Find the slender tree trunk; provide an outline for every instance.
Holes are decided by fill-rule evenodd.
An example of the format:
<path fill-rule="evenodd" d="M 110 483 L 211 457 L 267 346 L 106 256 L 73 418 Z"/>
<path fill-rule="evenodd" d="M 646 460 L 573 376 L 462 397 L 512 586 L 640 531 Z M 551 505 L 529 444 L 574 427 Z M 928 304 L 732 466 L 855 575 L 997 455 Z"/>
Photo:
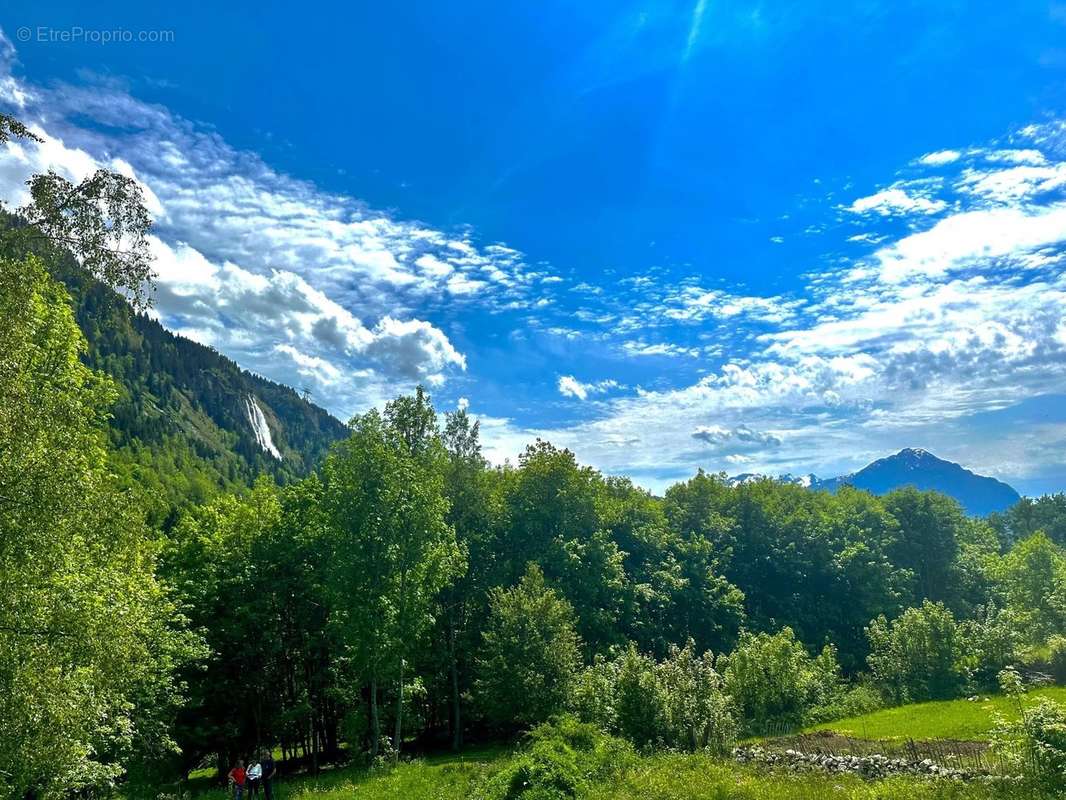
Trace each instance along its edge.
<path fill-rule="evenodd" d="M 371 759 L 376 758 L 379 752 L 380 736 L 380 722 L 378 710 L 378 692 L 376 675 L 372 675 L 370 689 L 371 736 Z"/>
<path fill-rule="evenodd" d="M 404 693 L 404 655 L 406 643 L 404 637 L 406 633 L 407 605 L 407 570 L 405 565 L 401 570 L 400 579 L 400 598 L 398 620 L 398 643 L 399 647 L 398 682 L 395 727 L 395 739 L 393 744 L 394 762 L 398 762 L 402 741 L 402 717 Z"/>
<path fill-rule="evenodd" d="M 462 748 L 462 729 L 457 652 L 454 608 L 449 610 L 449 638 L 452 699 L 452 748 L 455 752 Z"/>
<path fill-rule="evenodd" d="M 402 717 L 404 693 L 404 660 L 401 654 L 399 661 L 399 674 L 397 698 L 395 728 L 394 753 L 394 760 L 398 760 L 402 739 Z"/>

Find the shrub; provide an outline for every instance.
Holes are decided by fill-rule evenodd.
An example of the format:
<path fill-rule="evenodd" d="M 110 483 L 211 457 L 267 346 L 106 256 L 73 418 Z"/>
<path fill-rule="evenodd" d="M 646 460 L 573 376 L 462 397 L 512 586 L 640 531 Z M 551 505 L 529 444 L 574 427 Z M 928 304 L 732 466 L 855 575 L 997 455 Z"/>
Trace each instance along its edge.
<path fill-rule="evenodd" d="M 721 753 L 732 747 L 737 732 L 731 699 L 724 691 L 722 678 L 714 668 L 713 657 L 709 652 L 697 657 L 694 643 L 690 640 L 684 648 L 672 647 L 667 658 L 660 662 L 639 653 L 632 644 L 624 653 L 612 661 L 599 660 L 583 672 L 574 695 L 573 709 L 586 721 L 595 723 L 645 749 L 659 746 L 691 751 L 706 750 Z"/>
<path fill-rule="evenodd" d="M 882 694 L 877 688 L 863 684 L 852 687 L 838 694 L 825 703 L 812 708 L 808 714 L 806 722 L 811 723 L 818 723 L 860 716 L 884 708 L 884 700 Z"/>
<path fill-rule="evenodd" d="M 867 629 L 871 652 L 867 660 L 876 683 L 887 698 L 897 703 L 917 702 L 936 699 L 949 699 L 960 695 L 967 682 L 967 673 L 963 658 L 963 640 L 953 615 L 943 604 L 925 601 L 921 607 L 908 609 L 898 618 L 889 623 L 883 615 L 874 620 Z"/>
<path fill-rule="evenodd" d="M 1021 637 L 1016 620 L 1008 611 L 990 606 L 986 608 L 978 608 L 974 618 L 959 624 L 960 648 L 965 651 L 960 664 L 975 684 L 982 688 L 995 688 L 996 677 L 1002 670 L 1016 663 Z"/>
<path fill-rule="evenodd" d="M 475 690 L 479 703 L 489 720 L 504 727 L 532 725 L 542 722 L 562 710 L 569 697 L 580 661 L 579 646 L 573 609 L 568 602 L 547 586 L 540 569 L 532 564 L 519 585 L 510 589 L 495 589 L 490 595 L 490 614 L 477 664 Z"/>
<path fill-rule="evenodd" d="M 669 733 L 665 728 L 664 696 L 656 672 L 656 662 L 650 657 L 639 654 L 632 642 L 627 651 L 617 660 L 613 693 L 613 704 L 615 719 L 615 726 L 609 729 L 640 747 L 645 748 L 657 742 L 664 743 L 670 739 Z"/>
<path fill-rule="evenodd" d="M 711 652 L 696 656 L 694 642 L 690 640 L 683 649 L 672 646 L 668 658 L 656 666 L 656 680 L 660 693 L 666 739 L 671 746 L 694 751 L 707 750 L 717 753 L 728 752 L 736 738 L 736 723 L 731 709 L 733 700 L 723 692 L 723 680 L 715 669 Z"/>
<path fill-rule="evenodd" d="M 1020 677 L 1014 669 L 1001 671 L 999 678 L 1003 691 L 1017 700 L 1018 716 L 1016 720 L 1008 720 L 998 715 L 992 734 L 992 747 L 1037 785 L 1050 789 L 1066 789 L 1066 706 L 1043 697 L 1033 705 L 1025 707 L 1022 702 L 1024 687 Z"/>
<path fill-rule="evenodd" d="M 629 765 L 634 756 L 627 743 L 606 734 L 593 725 L 580 722 L 571 716 L 562 716 L 551 723 L 538 726 L 530 733 L 528 746 L 524 752 L 514 758 L 486 784 L 481 795 L 486 800 L 565 800 L 581 796 L 597 782 L 608 780 Z"/>
<path fill-rule="evenodd" d="M 732 654 L 718 658 L 718 666 L 724 677 L 724 687 L 741 713 L 749 732 L 761 732 L 777 726 L 799 726 L 807 720 L 809 712 L 817 706 L 827 703 L 840 692 L 840 675 L 833 648 L 827 645 L 818 657 L 812 658 L 801 642 L 797 641 L 792 630 L 787 627 L 775 634 L 744 632 Z"/>
<path fill-rule="evenodd" d="M 1057 684 L 1066 684 L 1066 637 L 1059 635 L 1054 635 L 1048 639 L 1046 648 L 1047 652 L 1047 663 L 1048 669 Z"/>
<path fill-rule="evenodd" d="M 1062 705 L 1043 697 L 1033 706 L 1024 710 L 1022 714 L 1020 728 L 1027 751 L 1028 759 L 1037 781 L 1043 785 L 1061 788 L 1066 785 L 1066 708 Z"/>
<path fill-rule="evenodd" d="M 580 672 L 575 678 L 569 708 L 582 721 L 593 724 L 605 731 L 612 731 L 616 729 L 617 717 L 615 707 L 615 696 L 619 661 L 608 659 L 601 655 L 597 655 L 592 664 Z"/>

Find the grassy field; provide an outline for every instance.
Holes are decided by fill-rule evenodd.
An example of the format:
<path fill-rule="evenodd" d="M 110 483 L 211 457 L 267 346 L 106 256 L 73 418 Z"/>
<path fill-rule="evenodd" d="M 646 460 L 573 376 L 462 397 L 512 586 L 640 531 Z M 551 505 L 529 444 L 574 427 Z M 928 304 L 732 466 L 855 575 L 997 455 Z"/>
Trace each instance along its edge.
<path fill-rule="evenodd" d="M 374 772 L 363 768 L 349 767 L 323 770 L 318 776 L 303 775 L 276 780 L 273 796 L 278 800 L 340 800 L 345 797 L 375 800 L 379 798 L 434 798 L 469 798 L 473 789 L 510 755 L 510 750 L 502 746 L 469 750 L 459 755 L 440 755 L 403 763 L 395 769 Z M 213 783 L 211 771 L 204 771 L 189 782 L 191 795 L 198 800 L 224 800 L 231 795 Z"/>
<path fill-rule="evenodd" d="M 804 732 L 830 730 L 856 738 L 885 740 L 892 739 L 913 739 L 917 740 L 948 739 L 970 741 L 981 741 L 986 739 L 993 723 L 993 714 L 997 712 L 1008 717 L 1015 715 L 1012 701 L 1002 696 L 982 696 L 978 701 L 960 700 L 922 703 L 880 710 L 861 716 L 829 722 L 814 726 Z M 1026 696 L 1030 700 L 1040 697 L 1047 697 L 1060 702 L 1066 702 L 1066 687 L 1049 687 L 1032 691 Z"/>
<path fill-rule="evenodd" d="M 910 800 L 917 797 L 932 800 L 1041 800 L 1042 795 L 1030 787 L 994 786 L 901 778 L 867 783 L 853 776 L 795 775 L 762 772 L 702 755 L 663 755 L 639 759 L 616 778 L 584 787 L 578 795 L 558 794 L 540 788 L 508 795 L 506 800 L 635 800 Z M 488 751 L 475 756 L 433 758 L 399 765 L 396 769 L 373 773 L 360 769 L 344 769 L 315 778 L 303 777 L 279 781 L 274 795 L 281 800 L 503 800 L 498 795 L 488 799 L 483 791 L 487 779 L 507 762 L 509 756 L 503 751 Z M 222 800 L 228 796 L 222 789 L 202 789 L 194 796 Z"/>
<path fill-rule="evenodd" d="M 770 772 L 703 755 L 666 754 L 642 757 L 629 754 L 613 769 L 585 781 L 573 794 L 542 785 L 522 787 L 501 793 L 500 787 L 518 757 L 510 748 L 497 747 L 407 761 L 391 769 L 373 771 L 352 767 L 325 771 L 319 777 L 302 776 L 278 780 L 274 792 L 278 800 L 479 800 L 729 800 L 900 800 L 923 797 L 932 800 L 1040 800 L 1050 796 L 1031 786 L 940 781 L 918 778 L 898 778 L 867 782 L 853 776 Z M 805 732 L 832 731 L 880 745 L 895 740 L 954 740 L 977 743 L 987 738 L 996 711 L 1010 717 L 1014 710 L 1008 698 L 995 696 L 973 702 L 964 700 L 909 705 L 815 726 Z M 194 800 L 225 800 L 227 793 L 204 776 L 189 783 Z M 1046 688 L 1029 693 L 1027 702 L 1042 696 L 1066 703 L 1066 688 Z"/>
<path fill-rule="evenodd" d="M 700 755 L 662 755 L 643 759 L 617 779 L 593 788 L 586 796 L 590 800 L 915 800 L 1043 800 L 1043 792 L 1017 786 L 935 781 L 911 778 L 895 778 L 879 781 L 864 781 L 854 776 L 809 774 L 801 775 L 764 772 Z"/>

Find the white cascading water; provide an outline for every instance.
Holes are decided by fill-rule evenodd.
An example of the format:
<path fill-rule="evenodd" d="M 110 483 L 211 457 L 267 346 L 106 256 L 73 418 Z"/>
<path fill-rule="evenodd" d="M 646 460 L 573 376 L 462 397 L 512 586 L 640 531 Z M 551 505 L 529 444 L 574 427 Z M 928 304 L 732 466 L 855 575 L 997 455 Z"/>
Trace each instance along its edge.
<path fill-rule="evenodd" d="M 246 398 L 246 406 L 248 417 L 258 444 L 267 452 L 280 461 L 282 457 L 272 440 L 272 436 L 263 412 L 254 396 L 250 395 Z"/>

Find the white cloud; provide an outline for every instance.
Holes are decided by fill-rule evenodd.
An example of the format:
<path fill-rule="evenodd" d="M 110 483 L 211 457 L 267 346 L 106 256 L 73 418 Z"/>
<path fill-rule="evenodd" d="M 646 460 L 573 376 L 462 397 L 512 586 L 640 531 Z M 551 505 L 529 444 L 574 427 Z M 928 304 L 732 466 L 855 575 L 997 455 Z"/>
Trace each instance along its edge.
<path fill-rule="evenodd" d="M 752 463 L 756 460 L 754 456 L 752 456 L 741 454 L 730 454 L 725 456 L 725 461 L 730 464 L 735 465 L 743 465 Z"/>
<path fill-rule="evenodd" d="M 1015 207 L 961 212 L 940 220 L 929 230 L 913 234 L 879 250 L 876 256 L 880 264 L 880 274 L 885 281 L 894 282 L 916 276 L 935 277 L 975 266 L 974 261 L 1009 257 L 1020 263 L 1019 259 L 1040 249 L 1066 240 L 1066 203 L 1036 210 Z"/>
<path fill-rule="evenodd" d="M 689 286 L 666 298 L 662 312 L 668 318 L 676 320 L 698 321 L 711 317 L 726 319 L 741 317 L 755 320 L 780 322 L 794 316 L 795 309 L 802 305 L 802 301 L 785 299 L 778 297 L 765 297 L 738 295 L 721 290 L 706 290 L 696 286 Z"/>
<path fill-rule="evenodd" d="M 572 397 L 584 401 L 590 396 L 607 392 L 613 389 L 620 388 L 620 384 L 616 381 L 609 379 L 597 382 L 582 383 L 573 376 L 565 375 L 559 377 L 557 383 L 558 390 L 563 396 Z"/>
<path fill-rule="evenodd" d="M 929 153 L 923 156 L 919 160 L 920 163 L 931 166 L 936 166 L 948 164 L 957 161 L 961 156 L 961 152 L 954 150 L 942 150 Z"/>
<path fill-rule="evenodd" d="M 1066 162 L 1049 166 L 1038 166 L 1026 165 L 991 171 L 967 171 L 959 183 L 960 189 L 1002 203 L 1013 201 L 1041 193 L 1052 192 L 1066 187 Z"/>
<path fill-rule="evenodd" d="M 1043 153 L 1038 150 L 1029 148 L 1022 149 L 1007 149 L 988 151 L 984 151 L 982 154 L 987 160 L 1020 164 L 1042 165 L 1048 162 Z"/>
<path fill-rule="evenodd" d="M 857 199 L 848 207 L 849 211 L 858 214 L 864 214 L 875 212 L 883 216 L 914 213 L 930 214 L 939 212 L 947 206 L 943 200 L 933 200 L 919 196 L 913 196 L 897 186 L 877 192 L 869 196 Z"/>
<path fill-rule="evenodd" d="M 747 444 L 759 446 L 778 446 L 781 442 L 780 438 L 770 433 L 756 431 L 745 425 L 741 425 L 734 428 L 727 428 L 716 425 L 703 425 L 697 427 L 691 434 L 692 438 L 699 440 L 709 445 L 736 444 Z"/>
<path fill-rule="evenodd" d="M 699 348 L 686 347 L 673 343 L 666 342 L 656 343 L 648 343 L 643 341 L 631 340 L 623 343 L 623 349 L 626 354 L 632 356 L 660 356 L 673 357 L 680 356 L 697 357 L 701 354 Z"/>

